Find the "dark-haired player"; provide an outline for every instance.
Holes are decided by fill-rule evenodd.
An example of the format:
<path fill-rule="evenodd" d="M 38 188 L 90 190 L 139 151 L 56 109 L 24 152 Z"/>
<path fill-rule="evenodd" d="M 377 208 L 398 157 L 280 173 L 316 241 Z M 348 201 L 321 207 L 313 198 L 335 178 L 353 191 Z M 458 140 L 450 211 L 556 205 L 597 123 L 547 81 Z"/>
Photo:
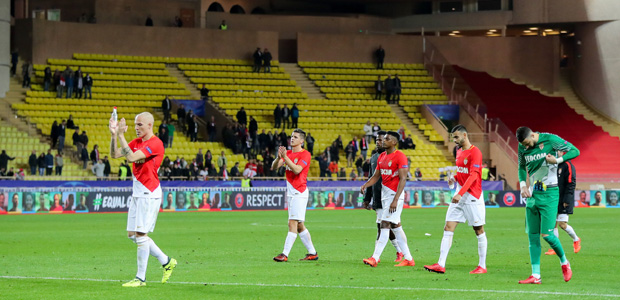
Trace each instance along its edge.
<path fill-rule="evenodd" d="M 318 260 L 318 255 L 313 245 L 310 234 L 304 224 L 307 204 L 309 196 L 309 192 L 307 188 L 307 178 L 311 160 L 311 154 L 302 148 L 306 134 L 302 129 L 295 129 L 291 135 L 290 141 L 290 145 L 292 149 L 287 151 L 285 147 L 279 147 L 276 158 L 272 164 L 271 169 L 276 170 L 286 164 L 286 177 L 287 187 L 286 200 L 288 203 L 288 232 L 282 253 L 272 259 L 278 262 L 286 262 L 291 249 L 296 239 L 298 234 L 308 252 L 305 257 L 299 260 Z"/>
<path fill-rule="evenodd" d="M 403 191 L 405 187 L 409 168 L 407 158 L 401 151 L 395 149 L 400 139 L 398 132 L 388 131 L 384 138 L 383 147 L 386 151 L 379 156 L 376 171 L 372 177 L 361 187 L 361 194 L 365 193 L 367 188 L 375 184 L 381 176 L 382 182 L 382 195 L 381 199 L 383 209 L 381 219 L 381 231 L 378 239 L 375 244 L 375 249 L 372 257 L 363 260 L 364 263 L 372 267 L 376 267 L 389 237 L 390 230 L 393 232 L 404 256 L 403 260 L 395 266 L 416 266 L 407 243 L 407 238 L 402 228 L 400 220 L 404 202 L 404 195 Z"/>
<path fill-rule="evenodd" d="M 483 226 L 485 223 L 485 207 L 481 185 L 481 176 L 482 154 L 480 150 L 469 141 L 467 129 L 462 125 L 456 125 L 451 132 L 453 140 L 458 147 L 456 158 L 456 168 L 457 170 L 455 178 L 450 178 L 450 185 L 456 180 L 456 189 L 446 215 L 446 219 L 438 263 L 424 266 L 425 269 L 431 272 L 441 273 L 445 273 L 445 265 L 448 254 L 452 244 L 454 231 L 458 224 L 467 221 L 473 228 L 477 237 L 478 243 L 479 265 L 469 274 L 480 274 L 487 273 L 486 264 L 487 240 Z"/>
<path fill-rule="evenodd" d="M 557 170 L 559 164 L 577 157 L 580 153 L 578 149 L 568 142 L 554 134 L 533 132 L 529 127 L 518 127 L 516 136 L 519 143 L 518 150 L 519 178 L 522 197 L 527 198 L 526 207 L 526 232 L 528 233 L 530 257 L 532 269 L 532 275 L 528 278 L 518 282 L 522 284 L 541 284 L 540 263 L 541 249 L 540 236 L 548 243 L 560 259 L 564 279 L 567 283 L 572 278 L 572 270 L 559 240 L 553 233 L 557 216 L 559 197 Z M 556 158 L 558 151 L 566 152 L 562 157 Z M 529 178 L 529 185 L 525 182 Z"/>

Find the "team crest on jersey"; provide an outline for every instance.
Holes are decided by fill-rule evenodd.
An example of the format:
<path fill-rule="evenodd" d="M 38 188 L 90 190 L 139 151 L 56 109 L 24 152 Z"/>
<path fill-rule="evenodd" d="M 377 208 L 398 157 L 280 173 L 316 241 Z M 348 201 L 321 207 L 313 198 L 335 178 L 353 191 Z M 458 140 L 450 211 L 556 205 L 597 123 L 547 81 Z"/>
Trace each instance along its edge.
<path fill-rule="evenodd" d="M 391 167 L 392 162 L 391 159 L 388 163 L 388 167 Z"/>
<path fill-rule="evenodd" d="M 463 162 L 466 166 L 467 165 L 468 161 L 466 157 Z"/>
<path fill-rule="evenodd" d="M 539 146 L 540 150 L 543 150 L 544 146 L 544 143 L 541 143 Z"/>

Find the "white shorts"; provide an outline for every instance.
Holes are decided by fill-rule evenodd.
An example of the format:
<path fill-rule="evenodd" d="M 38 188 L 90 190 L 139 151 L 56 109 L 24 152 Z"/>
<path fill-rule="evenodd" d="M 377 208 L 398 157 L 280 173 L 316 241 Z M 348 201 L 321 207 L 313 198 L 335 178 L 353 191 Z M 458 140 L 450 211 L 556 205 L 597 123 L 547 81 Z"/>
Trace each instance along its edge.
<path fill-rule="evenodd" d="M 133 197 L 129 204 L 128 218 L 127 223 L 127 231 L 131 231 L 145 233 L 153 232 L 156 222 L 162 198 L 149 198 Z"/>
<path fill-rule="evenodd" d="M 390 213 L 389 208 L 394 198 L 395 193 L 391 192 L 385 193 L 385 191 L 382 195 L 382 204 L 383 208 L 382 210 L 381 221 L 386 221 L 395 224 L 401 223 L 401 214 L 403 209 L 404 201 L 404 191 L 400 196 L 397 203 L 397 208 L 394 213 Z"/>
<path fill-rule="evenodd" d="M 460 203 L 450 203 L 448 210 L 446 214 L 446 222 L 451 221 L 461 223 L 468 222 L 469 226 L 481 226 L 485 224 L 485 206 L 482 193 L 478 200 L 472 196 L 468 193 L 465 193 L 459 202 Z M 472 200 L 476 200 L 473 203 Z"/>
<path fill-rule="evenodd" d="M 383 210 L 382 208 L 378 208 L 375 210 L 376 214 L 376 223 L 379 224 L 381 223 L 382 213 L 383 215 Z"/>
<path fill-rule="evenodd" d="M 558 214 L 557 217 L 556 221 L 559 222 L 568 222 L 569 220 L 569 215 L 567 214 Z"/>
<path fill-rule="evenodd" d="M 289 215 L 288 220 L 297 220 L 301 222 L 305 221 L 305 217 L 306 211 L 309 195 L 308 188 L 302 193 L 294 195 L 289 195 L 287 192 L 288 212 Z"/>

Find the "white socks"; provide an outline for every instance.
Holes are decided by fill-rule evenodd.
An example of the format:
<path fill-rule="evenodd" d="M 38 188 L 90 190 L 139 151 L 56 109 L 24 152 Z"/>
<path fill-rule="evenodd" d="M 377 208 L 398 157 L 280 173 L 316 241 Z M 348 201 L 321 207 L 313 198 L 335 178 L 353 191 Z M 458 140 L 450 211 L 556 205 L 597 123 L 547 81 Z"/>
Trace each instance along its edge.
<path fill-rule="evenodd" d="M 448 231 L 444 231 L 444 234 L 441 243 L 440 252 L 440 256 L 438 262 L 439 266 L 445 267 L 446 260 L 450 249 L 452 244 L 454 232 Z"/>
<path fill-rule="evenodd" d="M 282 253 L 288 257 L 288 256 L 295 241 L 297 237 L 297 234 L 292 232 L 288 232 L 285 242 L 283 251 Z"/>
<path fill-rule="evenodd" d="M 149 254 L 149 247 L 150 243 L 149 242 L 150 238 L 146 236 L 136 236 L 137 252 L 137 262 L 138 268 L 137 272 L 136 277 L 145 282 L 146 269 L 147 269 Z"/>
<path fill-rule="evenodd" d="M 486 233 L 483 233 L 477 236 L 478 242 L 479 263 L 479 267 L 486 269 L 486 262 L 487 246 L 487 242 Z"/>
<path fill-rule="evenodd" d="M 567 224 L 566 228 L 564 229 L 569 235 L 573 240 L 573 242 L 575 242 L 579 240 L 579 238 L 576 234 L 574 230 L 571 226 Z M 556 230 L 557 232 L 557 227 Z"/>
<path fill-rule="evenodd" d="M 408 246 L 407 242 L 407 238 L 401 226 L 396 228 L 391 229 L 395 236 L 398 244 L 401 249 L 404 256 L 404 259 L 408 260 L 412 260 L 413 259 Z"/>
<path fill-rule="evenodd" d="M 168 263 L 169 258 L 160 249 L 154 242 L 151 238 L 147 238 L 149 239 L 149 251 L 152 256 L 156 257 L 162 266 Z"/>
<path fill-rule="evenodd" d="M 397 239 L 396 238 L 392 240 L 390 240 L 390 241 L 395 248 L 397 252 L 401 252 L 402 253 L 401 247 L 400 247 Z"/>
<path fill-rule="evenodd" d="M 375 250 L 372 256 L 374 259 L 378 261 L 386 245 L 389 238 L 389 234 L 390 230 L 389 228 L 382 228 L 381 231 L 379 238 L 376 243 L 375 246 Z"/>
<path fill-rule="evenodd" d="M 312 242 L 311 237 L 308 230 L 306 229 L 300 233 L 299 232 L 299 236 L 302 241 L 308 252 L 308 254 L 315 254 L 317 253 L 314 247 Z"/>

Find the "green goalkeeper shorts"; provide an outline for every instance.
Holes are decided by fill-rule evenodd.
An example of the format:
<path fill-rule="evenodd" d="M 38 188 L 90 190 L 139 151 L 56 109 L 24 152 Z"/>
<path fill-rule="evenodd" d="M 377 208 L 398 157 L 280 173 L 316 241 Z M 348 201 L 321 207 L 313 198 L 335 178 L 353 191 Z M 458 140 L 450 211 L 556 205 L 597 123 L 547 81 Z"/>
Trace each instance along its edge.
<path fill-rule="evenodd" d="M 556 186 L 548 189 L 545 191 L 534 191 L 531 197 L 527 199 L 526 206 L 526 233 L 531 234 L 545 234 L 552 235 L 554 230 L 557 216 L 557 210 L 559 199 L 559 190 Z"/>

